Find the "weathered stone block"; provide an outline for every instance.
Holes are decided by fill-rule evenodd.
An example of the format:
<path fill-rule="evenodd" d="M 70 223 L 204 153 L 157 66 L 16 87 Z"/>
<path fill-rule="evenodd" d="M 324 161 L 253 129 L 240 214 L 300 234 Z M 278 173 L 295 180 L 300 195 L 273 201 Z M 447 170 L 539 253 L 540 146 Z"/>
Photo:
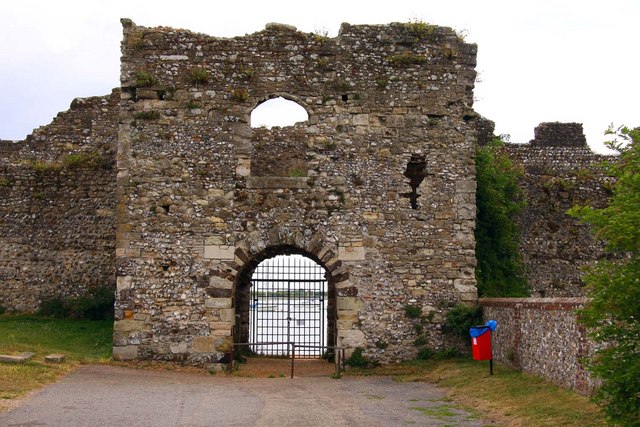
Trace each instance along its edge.
<path fill-rule="evenodd" d="M 197 353 L 208 353 L 215 352 L 215 348 L 214 344 L 215 338 L 211 336 L 194 336 L 191 347 L 191 351 Z"/>
<path fill-rule="evenodd" d="M 236 324 L 235 323 L 235 309 L 231 308 L 229 309 L 219 309 L 219 314 L 220 320 L 226 322 L 231 322 L 232 325 Z"/>
<path fill-rule="evenodd" d="M 181 341 L 181 342 L 170 344 L 170 352 L 174 354 L 186 353 L 188 349 L 188 347 L 187 342 Z"/>
<path fill-rule="evenodd" d="M 123 332 L 129 332 L 151 330 L 150 325 L 146 325 L 144 321 L 132 320 L 128 319 L 119 320 L 114 322 L 114 331 Z"/>
<path fill-rule="evenodd" d="M 65 354 L 64 354 L 54 353 L 56 354 L 52 354 L 45 356 L 44 360 L 48 363 L 62 363 L 64 362 L 66 357 Z"/>
<path fill-rule="evenodd" d="M 137 345 L 128 345 L 124 346 L 113 346 L 112 359 L 120 361 L 133 360 L 138 358 L 138 350 L 139 350 Z"/>
<path fill-rule="evenodd" d="M 365 260 L 365 248 L 361 246 L 357 247 L 350 246 L 348 247 L 338 247 L 338 258 L 343 261 L 350 261 Z"/>
<path fill-rule="evenodd" d="M 230 281 L 224 278 L 216 276 L 214 276 L 210 278 L 209 283 L 211 287 L 222 289 L 232 289 L 233 285 L 234 284 Z"/>
<path fill-rule="evenodd" d="M 230 298 L 207 298 L 205 301 L 205 306 L 208 308 L 231 308 L 232 304 L 232 299 Z"/>
<path fill-rule="evenodd" d="M 337 304 L 337 308 L 339 313 L 344 310 L 345 311 L 360 311 L 364 306 L 363 302 L 360 298 L 350 297 L 338 297 L 336 300 Z"/>
<path fill-rule="evenodd" d="M 234 255 L 235 249 L 233 246 L 215 245 L 204 245 L 204 258 L 208 259 L 229 260 L 233 260 L 235 256 Z"/>

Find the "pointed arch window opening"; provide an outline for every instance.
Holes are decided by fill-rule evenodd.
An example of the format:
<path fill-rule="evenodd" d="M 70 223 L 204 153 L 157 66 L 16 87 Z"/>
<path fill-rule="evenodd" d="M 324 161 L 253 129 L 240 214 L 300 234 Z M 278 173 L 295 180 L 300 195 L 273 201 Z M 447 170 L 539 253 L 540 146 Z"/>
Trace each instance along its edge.
<path fill-rule="evenodd" d="M 282 127 L 293 126 L 298 123 L 309 121 L 309 115 L 306 109 L 297 103 L 280 96 L 265 101 L 260 104 L 251 112 L 250 119 L 250 124 L 252 128 L 256 128 L 265 127 L 269 129 L 275 126 Z"/>

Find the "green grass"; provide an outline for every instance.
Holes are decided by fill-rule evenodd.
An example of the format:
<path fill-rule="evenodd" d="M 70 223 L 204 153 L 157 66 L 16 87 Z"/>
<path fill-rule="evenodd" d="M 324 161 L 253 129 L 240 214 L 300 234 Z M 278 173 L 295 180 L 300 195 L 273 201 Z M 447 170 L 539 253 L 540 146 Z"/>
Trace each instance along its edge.
<path fill-rule="evenodd" d="M 100 321 L 57 319 L 28 316 L 16 316 L 2 315 L 0 319 L 0 354 L 18 354 L 24 352 L 32 352 L 37 354 L 29 361 L 22 364 L 12 364 L 0 363 L 0 413 L 3 409 L 2 400 L 11 400 L 22 396 L 31 391 L 56 380 L 81 363 L 104 363 L 111 358 L 113 320 Z M 44 357 L 53 353 L 62 353 L 67 356 L 63 364 L 44 364 Z"/>
<path fill-rule="evenodd" d="M 399 381 L 422 381 L 434 383 L 446 389 L 449 398 L 466 409 L 482 408 L 482 417 L 496 419 L 499 424 L 514 426 L 606 426 L 607 423 L 599 407 L 585 397 L 559 387 L 541 378 L 525 374 L 502 365 L 494 365 L 494 375 L 490 376 L 488 370 L 488 362 L 479 362 L 464 358 L 451 358 L 453 359 L 416 361 L 399 364 L 393 364 L 371 369 L 353 369 L 349 375 L 388 375 Z"/>

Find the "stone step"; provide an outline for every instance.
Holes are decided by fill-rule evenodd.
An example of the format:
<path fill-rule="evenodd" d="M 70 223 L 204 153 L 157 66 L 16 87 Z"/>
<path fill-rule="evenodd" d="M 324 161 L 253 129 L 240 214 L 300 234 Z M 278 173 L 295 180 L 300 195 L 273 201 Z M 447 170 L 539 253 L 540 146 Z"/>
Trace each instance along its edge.
<path fill-rule="evenodd" d="M 36 353 L 27 352 L 23 352 L 23 353 L 16 355 L 0 355 L 0 362 L 11 363 L 23 363 L 28 360 L 32 358 L 35 354 Z"/>
<path fill-rule="evenodd" d="M 51 354 L 46 356 L 45 357 L 45 362 L 50 363 L 63 363 L 65 360 L 65 354 Z"/>

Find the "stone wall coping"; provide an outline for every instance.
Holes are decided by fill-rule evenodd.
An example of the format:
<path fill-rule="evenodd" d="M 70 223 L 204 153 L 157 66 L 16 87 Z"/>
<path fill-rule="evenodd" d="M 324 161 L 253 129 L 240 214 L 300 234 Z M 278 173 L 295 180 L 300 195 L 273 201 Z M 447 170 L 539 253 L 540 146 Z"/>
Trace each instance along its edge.
<path fill-rule="evenodd" d="M 479 304 L 484 307 L 509 307 L 530 308 L 550 310 L 565 310 L 579 308 L 585 305 L 590 300 L 585 297 L 553 297 L 551 298 L 483 298 L 479 299 Z"/>

